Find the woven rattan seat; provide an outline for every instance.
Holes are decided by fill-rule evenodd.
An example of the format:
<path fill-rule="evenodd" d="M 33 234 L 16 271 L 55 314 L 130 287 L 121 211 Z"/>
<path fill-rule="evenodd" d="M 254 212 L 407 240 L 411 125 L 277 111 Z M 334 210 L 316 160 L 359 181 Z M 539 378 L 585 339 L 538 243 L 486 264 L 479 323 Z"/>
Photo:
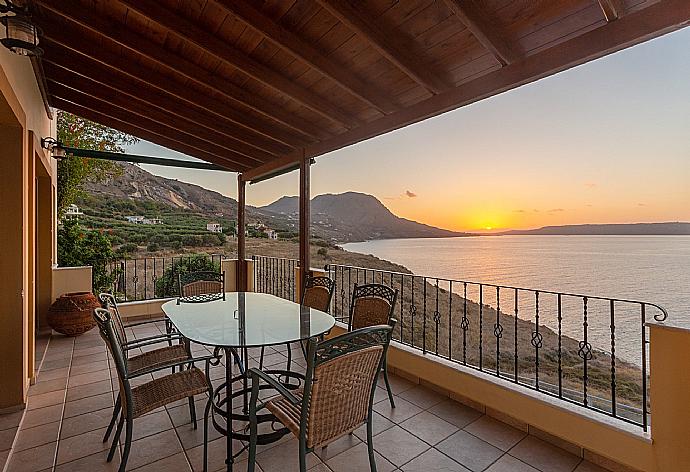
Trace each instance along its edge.
<path fill-rule="evenodd" d="M 134 356 L 127 359 L 127 366 L 130 374 L 135 374 L 140 371 L 146 369 L 155 368 L 180 362 L 190 357 L 185 346 L 181 344 L 176 345 L 163 347 Z"/>
<path fill-rule="evenodd" d="M 199 368 L 193 368 L 162 377 L 133 388 L 132 391 L 132 404 L 133 406 L 132 417 L 136 418 L 157 408 L 178 400 L 188 398 L 208 391 L 208 384 L 204 374 Z"/>
<path fill-rule="evenodd" d="M 266 407 L 275 417 L 295 435 L 299 435 L 300 423 L 300 404 L 296 405 L 291 402 L 282 396 L 278 395 L 268 400 Z M 303 389 L 293 390 L 292 392 L 301 402 L 303 394 Z"/>

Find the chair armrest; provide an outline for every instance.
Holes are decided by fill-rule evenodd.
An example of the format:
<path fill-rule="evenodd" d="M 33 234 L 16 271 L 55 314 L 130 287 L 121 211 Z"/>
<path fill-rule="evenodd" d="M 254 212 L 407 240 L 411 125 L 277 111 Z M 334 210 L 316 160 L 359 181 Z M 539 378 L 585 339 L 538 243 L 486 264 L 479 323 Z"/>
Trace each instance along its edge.
<path fill-rule="evenodd" d="M 295 405 L 299 405 L 302 401 L 298 398 L 286 388 L 277 380 L 266 373 L 256 368 L 251 368 L 247 371 L 252 380 L 252 385 L 256 381 L 262 380 L 268 384 L 289 401 Z"/>
<path fill-rule="evenodd" d="M 165 342 L 176 340 L 181 340 L 185 338 L 179 334 L 173 334 L 169 335 L 165 334 L 160 334 L 162 335 L 157 335 L 133 340 L 124 344 L 122 349 L 125 351 L 149 345 Z"/>
<path fill-rule="evenodd" d="M 219 357 L 212 355 L 204 356 L 186 359 L 186 360 L 174 363 L 170 363 L 155 367 L 139 371 L 131 375 L 127 374 L 126 379 L 129 380 L 144 375 L 151 374 L 158 371 L 170 369 L 172 367 L 182 366 L 201 361 L 210 362 L 213 360 L 219 360 Z"/>
<path fill-rule="evenodd" d="M 134 322 L 124 325 L 124 328 L 128 328 L 138 326 L 164 321 L 164 319 L 152 319 L 150 320 L 149 320 Z"/>

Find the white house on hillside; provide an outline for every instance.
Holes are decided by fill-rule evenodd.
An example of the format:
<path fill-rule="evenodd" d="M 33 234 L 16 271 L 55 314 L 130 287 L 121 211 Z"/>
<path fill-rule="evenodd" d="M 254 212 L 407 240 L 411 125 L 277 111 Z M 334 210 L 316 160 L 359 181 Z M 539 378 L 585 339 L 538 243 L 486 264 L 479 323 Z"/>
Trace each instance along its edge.
<path fill-rule="evenodd" d="M 79 210 L 78 206 L 74 204 L 70 204 L 67 208 L 64 217 L 66 219 L 78 219 L 79 217 L 84 215 L 84 213 Z"/>
<path fill-rule="evenodd" d="M 215 233 L 222 233 L 223 229 L 221 224 L 212 222 L 211 223 L 207 223 L 206 227 L 207 231 Z"/>
<path fill-rule="evenodd" d="M 130 223 L 139 224 L 143 224 L 144 218 L 144 216 L 126 216 L 125 219 Z"/>

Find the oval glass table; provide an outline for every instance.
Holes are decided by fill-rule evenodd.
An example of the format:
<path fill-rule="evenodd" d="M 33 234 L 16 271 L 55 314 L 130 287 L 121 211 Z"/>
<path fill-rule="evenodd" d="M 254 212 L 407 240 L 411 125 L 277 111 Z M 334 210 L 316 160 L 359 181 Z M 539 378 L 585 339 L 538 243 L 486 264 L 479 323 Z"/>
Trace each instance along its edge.
<path fill-rule="evenodd" d="M 247 407 L 249 387 L 246 369 L 249 348 L 264 347 L 302 341 L 325 334 L 334 326 L 335 320 L 330 314 L 268 294 L 249 292 L 229 292 L 208 298 L 204 302 L 177 300 L 169 301 L 162 305 L 162 310 L 178 332 L 187 340 L 213 348 L 216 353 L 221 349 L 225 356 L 225 381 L 215 387 L 211 404 L 213 425 L 226 439 L 228 470 L 232 470 L 233 460 L 241 451 L 233 455 L 232 440 L 248 441 L 248 434 L 233 430 L 232 421 L 248 422 Z M 267 444 L 278 440 L 288 432 L 284 427 L 262 435 L 259 439 L 259 444 Z M 289 382 L 292 377 L 299 383 L 302 374 L 285 370 L 267 371 L 283 377 L 288 388 L 296 388 Z M 243 398 L 243 408 L 239 412 L 233 409 L 233 398 Z M 275 418 L 271 414 L 259 415 L 258 422 L 274 422 Z M 233 364 L 239 367 L 239 375 L 233 375 Z M 241 385 L 237 390 L 232 387 L 239 381 Z"/>

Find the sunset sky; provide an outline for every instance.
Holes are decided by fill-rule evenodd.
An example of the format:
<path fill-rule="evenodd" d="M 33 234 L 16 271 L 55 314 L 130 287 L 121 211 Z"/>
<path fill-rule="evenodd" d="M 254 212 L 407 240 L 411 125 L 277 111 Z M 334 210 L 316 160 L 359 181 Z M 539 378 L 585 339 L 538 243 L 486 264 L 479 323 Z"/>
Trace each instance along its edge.
<path fill-rule="evenodd" d="M 312 170 L 312 195 L 357 191 L 375 195 L 398 216 L 457 230 L 528 228 L 557 224 L 690 221 L 690 27 L 686 29 L 403 129 L 317 158 Z M 194 183 L 236 198 L 236 174 L 142 166 L 153 173 Z M 248 204 L 265 205 L 284 195 L 297 195 L 299 175 L 295 172 L 247 188 Z M 187 157 L 142 141 L 128 150 L 132 153 L 181 158 Z"/>

